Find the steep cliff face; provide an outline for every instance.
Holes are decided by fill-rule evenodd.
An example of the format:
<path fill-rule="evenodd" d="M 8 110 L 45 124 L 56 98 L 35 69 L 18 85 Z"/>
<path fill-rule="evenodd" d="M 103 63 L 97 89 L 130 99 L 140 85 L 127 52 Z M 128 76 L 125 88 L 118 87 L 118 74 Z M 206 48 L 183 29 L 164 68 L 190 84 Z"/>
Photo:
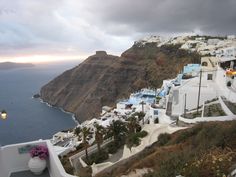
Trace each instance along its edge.
<path fill-rule="evenodd" d="M 107 105 L 114 106 L 117 99 L 126 98 L 133 91 L 146 87 L 160 87 L 163 79 L 174 78 L 186 63 L 199 62 L 199 56 L 195 54 L 190 54 L 184 50 L 180 50 L 175 46 L 164 46 L 160 48 L 156 47 L 156 44 L 151 43 L 144 46 L 135 45 L 122 54 L 121 57 L 109 55 L 101 51 L 96 53 L 96 55 L 91 56 L 78 66 L 65 72 L 44 86 L 42 88 L 40 92 L 41 98 L 52 105 L 61 107 L 68 111 L 75 113 L 77 119 L 81 122 L 88 119 L 99 116 L 102 106 Z"/>

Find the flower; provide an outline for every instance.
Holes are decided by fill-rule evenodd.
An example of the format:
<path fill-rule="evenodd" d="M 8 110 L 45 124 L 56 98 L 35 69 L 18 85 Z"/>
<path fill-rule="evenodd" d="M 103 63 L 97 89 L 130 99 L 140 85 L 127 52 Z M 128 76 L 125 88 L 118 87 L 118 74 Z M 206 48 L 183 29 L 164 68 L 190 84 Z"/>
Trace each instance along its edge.
<path fill-rule="evenodd" d="M 30 150 L 30 153 L 31 157 L 37 157 L 37 156 L 41 159 L 45 159 L 49 156 L 48 149 L 46 146 L 40 145 L 38 145 L 34 147 Z"/>

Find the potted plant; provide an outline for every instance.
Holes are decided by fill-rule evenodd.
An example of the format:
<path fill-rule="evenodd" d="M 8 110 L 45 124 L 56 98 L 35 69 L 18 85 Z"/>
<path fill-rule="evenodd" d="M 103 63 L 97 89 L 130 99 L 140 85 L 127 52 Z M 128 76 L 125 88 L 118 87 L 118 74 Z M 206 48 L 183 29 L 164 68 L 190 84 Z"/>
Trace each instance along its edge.
<path fill-rule="evenodd" d="M 30 151 L 30 154 L 31 158 L 28 163 L 28 164 L 30 171 L 37 175 L 39 175 L 43 172 L 46 167 L 46 160 L 49 155 L 48 150 L 48 148 L 46 146 L 42 145 L 38 145 L 34 146 Z"/>

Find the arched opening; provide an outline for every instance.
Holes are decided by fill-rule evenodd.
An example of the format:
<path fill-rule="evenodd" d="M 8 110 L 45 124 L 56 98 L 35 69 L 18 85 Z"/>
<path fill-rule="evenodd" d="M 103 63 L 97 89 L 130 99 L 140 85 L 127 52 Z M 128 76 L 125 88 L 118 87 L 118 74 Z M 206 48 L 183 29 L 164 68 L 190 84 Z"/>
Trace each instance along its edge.
<path fill-rule="evenodd" d="M 208 66 L 208 63 L 206 62 L 202 62 L 202 66 Z"/>

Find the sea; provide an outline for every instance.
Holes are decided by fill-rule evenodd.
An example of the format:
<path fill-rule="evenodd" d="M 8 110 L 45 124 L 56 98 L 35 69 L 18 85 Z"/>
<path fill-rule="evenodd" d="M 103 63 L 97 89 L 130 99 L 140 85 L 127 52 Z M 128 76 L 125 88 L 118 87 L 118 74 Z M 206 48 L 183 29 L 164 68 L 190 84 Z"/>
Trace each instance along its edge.
<path fill-rule="evenodd" d="M 0 110 L 6 110 L 8 116 L 6 120 L 0 119 L 0 146 L 11 144 L 24 142 L 42 139 L 50 139 L 57 132 L 63 130 L 67 130 L 76 126 L 76 123 L 74 119 L 72 114 L 66 113 L 59 108 L 51 107 L 45 103 L 43 103 L 40 99 L 36 99 L 32 97 L 34 94 L 39 93 L 41 87 L 60 74 L 66 70 L 70 69 L 74 67 L 79 64 L 79 61 L 69 61 L 67 62 L 56 62 L 41 64 L 37 64 L 33 67 L 27 68 L 22 68 L 7 70 L 0 70 Z"/>

